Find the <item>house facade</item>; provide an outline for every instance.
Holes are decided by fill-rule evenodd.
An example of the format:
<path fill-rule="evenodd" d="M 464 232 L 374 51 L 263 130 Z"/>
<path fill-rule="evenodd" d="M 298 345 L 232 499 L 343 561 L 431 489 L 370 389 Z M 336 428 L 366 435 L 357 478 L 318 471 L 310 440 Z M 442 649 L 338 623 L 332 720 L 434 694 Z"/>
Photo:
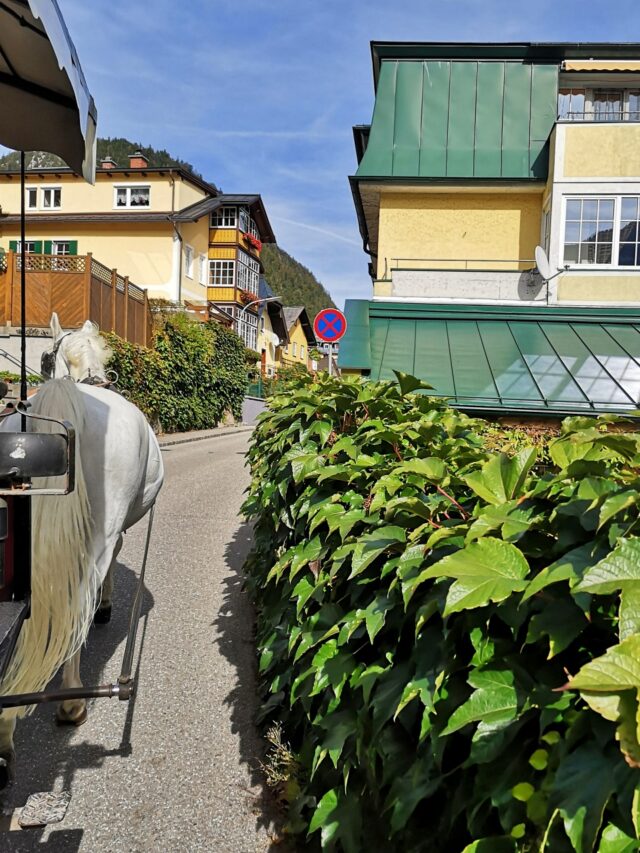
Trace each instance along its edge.
<path fill-rule="evenodd" d="M 88 185 L 69 168 L 48 168 L 29 170 L 26 177 L 27 252 L 52 256 L 95 254 L 104 263 L 122 273 L 148 292 L 149 297 L 203 306 L 212 301 L 233 318 L 234 325 L 249 346 L 257 347 L 257 311 L 255 305 L 239 316 L 244 306 L 258 296 L 261 243 L 275 241 L 260 195 L 226 195 L 190 171 L 175 167 L 153 167 L 140 152 L 134 152 L 125 167 L 106 158 L 97 170 L 95 186 Z M 0 247 L 8 251 L 19 249 L 20 177 L 16 171 L 0 171 Z"/>
<path fill-rule="evenodd" d="M 316 346 L 316 341 L 312 326 L 305 309 L 302 305 L 293 307 L 285 307 L 284 312 L 288 335 L 288 341 L 280 350 L 279 359 L 282 367 L 292 367 L 296 366 L 303 367 L 308 370 L 310 366 L 310 350 Z"/>
<path fill-rule="evenodd" d="M 373 286 L 373 300 L 347 300 L 349 328 L 340 353 L 340 367 L 392 379 L 394 368 L 413 373 L 423 366 L 438 391 L 469 407 L 598 410 L 637 407 L 640 360 L 640 333 L 633 326 L 640 312 L 640 45 L 372 43 L 375 104 L 371 125 L 354 127 L 358 168 L 350 181 Z"/>
<path fill-rule="evenodd" d="M 259 306 L 257 350 L 260 354 L 260 366 L 262 375 L 268 377 L 274 377 L 281 363 L 282 348 L 288 345 L 289 338 L 283 304 L 276 297 L 264 277 L 260 277 L 259 296 L 262 301 Z"/>

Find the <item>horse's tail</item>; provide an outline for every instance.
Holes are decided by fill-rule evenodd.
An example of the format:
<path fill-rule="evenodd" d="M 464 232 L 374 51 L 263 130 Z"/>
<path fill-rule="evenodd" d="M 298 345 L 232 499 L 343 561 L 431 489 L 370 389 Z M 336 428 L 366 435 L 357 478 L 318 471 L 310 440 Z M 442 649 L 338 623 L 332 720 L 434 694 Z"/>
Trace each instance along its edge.
<path fill-rule="evenodd" d="M 62 664 L 79 650 L 86 639 L 97 604 L 99 586 L 92 551 L 92 521 L 80 453 L 85 427 L 85 408 L 82 394 L 73 381 L 60 379 L 47 382 L 33 399 L 32 413 L 72 422 L 76 432 L 76 482 L 74 491 L 66 496 L 35 496 L 32 500 L 32 609 L 30 619 L 24 623 L 16 649 L 0 687 L 0 694 L 42 691 Z M 36 431 L 60 432 L 59 426 L 46 421 L 37 421 Z M 59 477 L 38 481 L 39 486 L 59 484 Z"/>

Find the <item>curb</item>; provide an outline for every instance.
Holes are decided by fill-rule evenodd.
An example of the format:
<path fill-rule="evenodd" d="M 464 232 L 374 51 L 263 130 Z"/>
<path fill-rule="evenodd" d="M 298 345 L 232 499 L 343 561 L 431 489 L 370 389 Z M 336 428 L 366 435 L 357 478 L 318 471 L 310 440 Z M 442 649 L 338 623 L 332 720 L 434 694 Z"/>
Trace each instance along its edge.
<path fill-rule="evenodd" d="M 253 426 L 247 425 L 243 425 L 237 427 L 223 428 L 213 431 L 202 431 L 207 434 L 191 434 L 187 437 L 185 434 L 170 435 L 166 437 L 158 437 L 158 442 L 161 448 L 171 446 L 194 442 L 231 435 L 236 435 L 253 431 Z"/>

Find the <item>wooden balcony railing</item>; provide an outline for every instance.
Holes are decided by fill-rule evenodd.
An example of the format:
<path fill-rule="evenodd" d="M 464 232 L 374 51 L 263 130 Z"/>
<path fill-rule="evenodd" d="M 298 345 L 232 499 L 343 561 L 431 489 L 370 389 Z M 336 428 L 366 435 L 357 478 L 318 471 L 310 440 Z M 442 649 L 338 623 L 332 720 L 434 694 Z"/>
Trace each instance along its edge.
<path fill-rule="evenodd" d="M 127 341 L 145 346 L 150 344 L 152 336 L 152 318 L 146 291 L 129 282 L 128 278 L 98 262 L 90 255 L 52 255 L 30 254 L 25 256 L 26 266 L 26 327 L 45 328 L 49 326 L 51 314 L 57 312 L 62 328 L 78 328 L 88 319 L 96 323 L 102 331 L 113 331 Z M 4 257 L 4 263 L 0 263 L 0 326 L 21 326 L 20 299 L 21 256 L 9 251 Z"/>

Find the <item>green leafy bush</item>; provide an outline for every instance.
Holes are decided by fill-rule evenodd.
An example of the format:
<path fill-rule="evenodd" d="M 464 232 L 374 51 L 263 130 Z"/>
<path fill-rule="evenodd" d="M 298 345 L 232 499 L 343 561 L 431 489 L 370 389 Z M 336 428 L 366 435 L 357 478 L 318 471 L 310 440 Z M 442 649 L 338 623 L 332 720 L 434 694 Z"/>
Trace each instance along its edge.
<path fill-rule="evenodd" d="M 420 393 L 419 382 L 401 375 L 399 385 L 334 379 L 306 377 L 274 399 L 255 431 L 250 456 L 253 481 L 244 512 L 254 521 L 255 545 L 246 566 L 249 587 L 256 602 L 264 720 L 280 727 L 295 756 L 295 778 L 288 791 L 290 829 L 327 850 L 384 850 L 494 853 L 537 850 L 611 853 L 638 849 L 640 821 L 640 641 L 639 436 L 605 420 L 569 418 L 547 448 L 552 470 L 536 475 L 536 448 L 524 446 L 513 456 L 486 449 L 482 425 Z"/>
<path fill-rule="evenodd" d="M 109 366 L 117 372 L 119 389 L 145 413 L 151 422 L 164 432 L 188 431 L 215 427 L 228 410 L 239 419 L 247 382 L 244 345 L 235 333 L 214 322 L 201 324 L 180 313 L 158 314 L 154 347 L 149 349 L 126 342 L 113 334 L 104 335 L 115 353 Z"/>

